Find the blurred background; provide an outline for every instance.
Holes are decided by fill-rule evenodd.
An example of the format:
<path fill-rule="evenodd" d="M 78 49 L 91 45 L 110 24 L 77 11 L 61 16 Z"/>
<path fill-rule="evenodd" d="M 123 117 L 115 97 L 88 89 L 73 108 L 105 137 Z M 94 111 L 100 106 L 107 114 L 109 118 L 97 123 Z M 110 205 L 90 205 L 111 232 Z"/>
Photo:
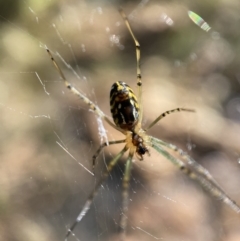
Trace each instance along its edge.
<path fill-rule="evenodd" d="M 105 165 L 123 146 L 117 145 L 107 148 L 99 157 L 96 169 L 96 176 L 91 176 L 92 156 L 102 141 L 122 139 L 122 135 L 106 124 L 100 122 L 87 106 L 75 97 L 67 90 L 45 51 L 45 45 L 52 51 L 68 80 L 110 116 L 109 103 L 109 92 L 112 84 L 119 80 L 126 81 L 136 92 L 136 64 L 134 43 L 117 10 L 122 6 L 141 45 L 141 65 L 143 80 L 143 104 L 144 112 L 143 125 L 148 125 L 162 112 L 178 107 L 195 109 L 196 113 L 177 113 L 166 117 L 150 130 L 149 134 L 179 146 L 209 170 L 227 193 L 240 205 L 240 79 L 240 31 L 239 0 L 197 1 L 166 1 L 144 0 L 140 1 L 28 0 L 24 1 L 16 0 L 6 1 L 0 0 L 0 7 L 0 142 L 0 240 L 52 240 L 64 240 L 66 232 L 78 214 L 105 169 Z M 240 215 L 213 197 L 152 149 L 151 155 L 140 162 L 136 157 L 133 167 L 130 191 L 130 201 L 126 241 L 142 240 L 146 241 L 159 240 L 172 241 L 176 240 L 235 241 L 240 240 Z M 68 240 L 119 240 L 118 226 L 121 215 L 121 181 L 124 164 L 124 157 L 99 191 L 89 212 L 74 230 L 75 235 Z M 195 11 L 213 28 L 208 32 L 204 31 L 189 19 L 187 10 Z"/>

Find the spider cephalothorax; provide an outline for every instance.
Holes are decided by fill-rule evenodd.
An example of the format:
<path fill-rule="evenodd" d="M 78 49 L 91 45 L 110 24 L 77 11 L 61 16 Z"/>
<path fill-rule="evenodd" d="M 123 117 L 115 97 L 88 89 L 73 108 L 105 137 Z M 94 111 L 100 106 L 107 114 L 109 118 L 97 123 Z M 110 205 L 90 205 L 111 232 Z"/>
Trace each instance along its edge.
<path fill-rule="evenodd" d="M 147 145 L 145 143 L 144 138 L 140 135 L 133 132 L 132 135 L 132 142 L 135 147 L 136 145 L 136 153 L 140 160 L 143 160 L 143 155 L 146 153 L 150 154 L 149 153 L 149 151 Z"/>

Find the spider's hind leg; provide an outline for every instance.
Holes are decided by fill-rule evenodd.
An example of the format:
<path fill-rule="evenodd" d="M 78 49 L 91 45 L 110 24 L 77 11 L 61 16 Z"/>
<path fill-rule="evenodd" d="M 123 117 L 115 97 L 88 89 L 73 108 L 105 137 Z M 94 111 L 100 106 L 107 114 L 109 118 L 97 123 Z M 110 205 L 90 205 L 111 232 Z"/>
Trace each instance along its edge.
<path fill-rule="evenodd" d="M 173 109 L 165 112 L 159 115 L 145 130 L 147 131 L 148 130 L 156 124 L 157 124 L 158 120 L 159 121 L 168 115 L 176 112 L 182 112 L 180 111 L 190 112 L 194 112 L 196 111 L 192 109 L 180 108 L 175 108 L 177 109 Z"/>

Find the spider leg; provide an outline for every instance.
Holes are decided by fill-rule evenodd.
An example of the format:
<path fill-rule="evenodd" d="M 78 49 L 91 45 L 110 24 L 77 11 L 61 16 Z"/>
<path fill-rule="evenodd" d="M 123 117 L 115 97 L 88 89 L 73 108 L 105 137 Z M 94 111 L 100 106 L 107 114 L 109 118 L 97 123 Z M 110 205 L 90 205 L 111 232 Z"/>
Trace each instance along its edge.
<path fill-rule="evenodd" d="M 140 45 L 132 30 L 132 29 L 126 15 L 125 14 L 122 8 L 119 8 L 119 12 L 121 15 L 132 37 L 132 38 L 134 41 L 136 49 L 136 53 L 137 71 L 137 77 L 138 95 L 138 101 L 140 105 L 139 120 L 140 124 L 142 120 L 143 110 L 141 102 L 142 96 L 142 83 L 141 78 L 142 78 L 141 74 L 140 63 Z"/>
<path fill-rule="evenodd" d="M 240 206 L 238 206 L 234 200 L 232 200 L 213 178 L 208 171 L 194 160 L 191 158 L 180 149 L 173 145 L 164 142 L 153 137 L 151 137 L 151 145 L 154 149 L 165 157 L 178 167 L 182 171 L 192 179 L 196 180 L 197 181 L 209 192 L 215 197 L 219 199 L 224 203 L 226 204 L 235 211 L 235 212 L 240 213 Z M 187 160 L 187 161 L 186 165 L 182 160 L 176 158 L 169 153 L 164 149 L 163 150 L 162 146 L 165 146 L 175 151 L 178 151 L 181 155 L 181 156 Z"/>
<path fill-rule="evenodd" d="M 104 147 L 115 144 L 124 143 L 126 142 L 125 139 L 123 140 L 112 141 L 106 142 L 104 143 L 100 145 L 100 146 L 94 155 L 93 154 L 92 161 L 93 161 L 92 163 L 93 173 L 95 168 L 95 163 L 97 158 L 101 152 Z"/>
<path fill-rule="evenodd" d="M 52 62 L 59 74 L 63 80 L 66 86 L 73 94 L 77 96 L 84 102 L 88 105 L 90 109 L 94 111 L 99 117 L 105 120 L 108 124 L 122 133 L 124 133 L 124 131 L 116 126 L 102 111 L 102 110 L 91 101 L 79 91 L 68 82 L 66 78 L 61 69 L 53 57 L 49 49 L 46 46 L 46 50 Z"/>
<path fill-rule="evenodd" d="M 122 209 L 122 213 L 120 222 L 120 226 L 121 230 L 120 229 L 121 235 L 121 240 L 125 240 L 126 229 L 127 223 L 127 217 L 129 198 L 129 185 L 131 174 L 132 164 L 132 160 L 134 153 L 135 152 L 130 152 L 129 156 L 126 163 L 123 179 L 123 189 L 122 196 L 123 200 Z"/>
<path fill-rule="evenodd" d="M 79 223 L 89 210 L 94 198 L 96 195 L 101 185 L 106 179 L 111 171 L 118 161 L 128 149 L 126 146 L 109 162 L 108 166 L 107 164 L 107 169 L 100 180 L 99 181 L 95 186 L 94 190 L 93 191 L 89 196 L 86 202 L 81 211 L 77 217 L 75 221 L 72 225 L 68 230 L 66 236 L 65 241 L 67 241 L 68 238 L 71 233 L 73 233 L 73 231 L 77 224 Z"/>
<path fill-rule="evenodd" d="M 177 109 L 173 109 L 165 112 L 158 116 L 145 130 L 147 131 L 148 130 L 152 127 L 159 121 L 163 118 L 172 113 L 184 111 L 189 112 L 194 112 L 196 111 L 192 109 L 180 108 L 175 108 Z"/>
<path fill-rule="evenodd" d="M 168 143 L 156 138 L 152 137 L 151 137 L 153 141 L 174 151 L 179 153 L 187 162 L 187 165 L 193 167 L 197 173 L 204 176 L 205 177 L 210 181 L 217 185 L 219 184 L 216 181 L 205 168 L 198 163 L 185 152 L 176 146 L 172 144 Z"/>
<path fill-rule="evenodd" d="M 240 212 L 240 206 L 233 200 L 229 197 L 216 181 L 206 169 L 198 163 L 185 152 L 176 146 L 157 139 L 158 143 L 174 151 L 179 153 L 186 161 L 188 166 L 189 166 L 194 169 L 194 171 L 201 175 L 205 178 L 210 182 L 216 186 L 220 191 L 221 192 L 221 196 L 218 198 L 220 199 L 238 213 Z"/>

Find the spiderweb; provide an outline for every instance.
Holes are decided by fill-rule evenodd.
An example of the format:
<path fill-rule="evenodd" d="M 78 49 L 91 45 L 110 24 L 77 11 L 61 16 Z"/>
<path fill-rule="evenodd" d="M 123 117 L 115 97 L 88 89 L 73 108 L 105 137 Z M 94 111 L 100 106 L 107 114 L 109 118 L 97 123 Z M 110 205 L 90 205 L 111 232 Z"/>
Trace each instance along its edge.
<path fill-rule="evenodd" d="M 151 130 L 150 134 L 175 144 L 182 148 L 208 169 L 233 199 L 240 203 L 239 183 L 240 179 L 239 153 L 240 87 L 239 58 L 239 7 L 235 1 L 212 3 L 193 3 L 174 1 L 138 1 L 133 3 L 120 1 L 28 1 L 0 2 L 1 38 L 0 95 L 1 141 L 0 197 L 1 203 L 0 235 L 3 240 L 64 240 L 66 232 L 77 216 L 94 186 L 104 172 L 106 164 L 120 149 L 120 145 L 107 148 L 97 161 L 96 176 L 92 174 L 91 157 L 102 142 L 123 138 L 122 136 L 102 121 L 68 91 L 53 66 L 44 48 L 45 44 L 50 49 L 69 81 L 110 116 L 109 105 L 109 91 L 113 82 L 120 80 L 127 82 L 135 90 L 136 68 L 134 44 L 117 10 L 120 5 L 124 8 L 141 46 L 141 66 L 143 74 L 143 87 L 144 123 L 149 123 L 161 112 L 178 107 L 196 108 L 196 114 L 176 114 L 168 117 Z M 188 179 L 162 157 L 151 151 L 151 156 L 145 158 L 142 163 L 135 159 L 130 188 L 130 202 L 126 240 L 240 240 L 240 217 L 206 193 L 197 185 Z M 122 160 L 102 186 L 88 213 L 78 225 L 69 240 L 118 240 L 119 222 L 121 214 L 121 179 L 125 164 Z M 215 31 L 214 35 L 205 32 L 192 23 L 187 14 L 189 10 L 205 14 L 204 18 Z"/>

